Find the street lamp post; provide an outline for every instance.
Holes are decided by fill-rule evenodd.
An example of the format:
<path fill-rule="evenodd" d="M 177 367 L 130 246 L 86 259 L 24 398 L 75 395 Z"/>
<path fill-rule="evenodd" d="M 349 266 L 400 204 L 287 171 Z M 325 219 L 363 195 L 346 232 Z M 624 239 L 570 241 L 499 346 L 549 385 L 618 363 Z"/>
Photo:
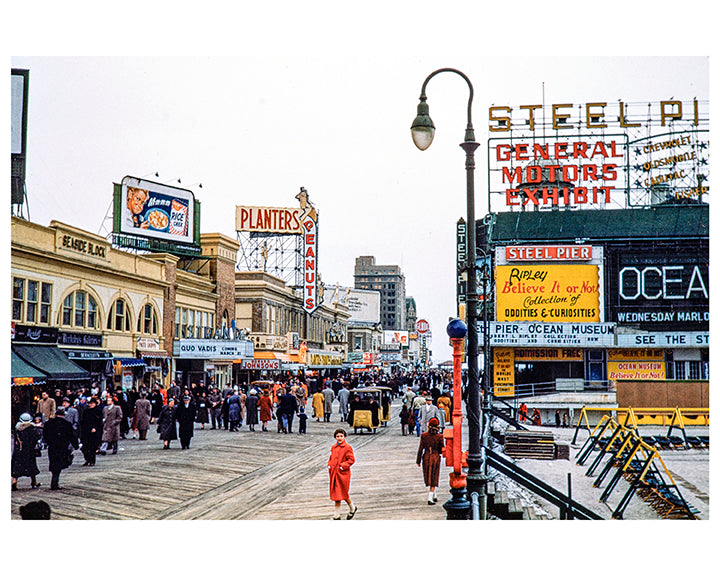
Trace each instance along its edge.
<path fill-rule="evenodd" d="M 414 143 L 421 150 L 425 150 L 431 145 L 434 135 L 435 127 L 429 115 L 426 93 L 426 87 L 430 79 L 439 73 L 451 72 L 461 76 L 467 83 L 469 90 L 469 96 L 467 108 L 467 123 L 464 141 L 460 145 L 466 154 L 467 230 L 467 249 L 465 263 L 467 274 L 466 303 L 468 332 L 467 336 L 468 392 L 466 401 L 468 420 L 468 455 L 467 494 L 477 493 L 480 499 L 481 511 L 485 510 L 485 487 L 487 479 L 483 469 L 484 459 L 481 448 L 480 388 L 478 369 L 478 333 L 476 257 L 476 228 L 474 198 L 474 177 L 475 165 L 474 152 L 479 146 L 475 139 L 472 123 L 473 86 L 467 76 L 460 71 L 452 68 L 441 68 L 431 73 L 423 83 L 416 117 L 411 127 L 411 131 Z"/>
<path fill-rule="evenodd" d="M 452 428 L 445 428 L 444 435 L 447 442 L 445 449 L 446 462 L 453 467 L 449 480 L 452 499 L 446 502 L 443 506 L 447 513 L 447 520 L 462 519 L 468 519 L 470 504 L 466 496 L 467 478 L 462 472 L 462 410 L 461 406 L 462 398 L 461 386 L 462 356 L 462 347 L 467 331 L 466 323 L 457 318 L 450 321 L 446 330 L 453 346 L 453 397 Z"/>

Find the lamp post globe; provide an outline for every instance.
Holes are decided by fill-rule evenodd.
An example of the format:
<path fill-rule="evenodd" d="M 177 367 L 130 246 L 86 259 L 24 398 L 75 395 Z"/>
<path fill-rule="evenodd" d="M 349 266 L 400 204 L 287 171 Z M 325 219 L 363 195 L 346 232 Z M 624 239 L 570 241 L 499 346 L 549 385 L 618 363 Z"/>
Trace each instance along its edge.
<path fill-rule="evenodd" d="M 467 326 L 461 319 L 455 318 L 450 321 L 446 327 L 446 331 L 448 335 L 451 339 L 464 339 L 467 333 Z"/>

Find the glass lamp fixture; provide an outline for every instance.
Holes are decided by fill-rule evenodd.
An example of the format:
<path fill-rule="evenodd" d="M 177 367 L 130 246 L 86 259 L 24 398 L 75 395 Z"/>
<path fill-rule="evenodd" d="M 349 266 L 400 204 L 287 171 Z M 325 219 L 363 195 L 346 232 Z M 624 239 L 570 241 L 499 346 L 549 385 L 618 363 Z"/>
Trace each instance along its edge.
<path fill-rule="evenodd" d="M 429 107 L 426 102 L 426 97 L 423 93 L 420 98 L 420 102 L 417 107 L 417 115 L 412 124 L 411 129 L 411 133 L 413 141 L 417 148 L 421 150 L 426 150 L 432 143 L 435 131 L 435 127 L 429 115 Z"/>

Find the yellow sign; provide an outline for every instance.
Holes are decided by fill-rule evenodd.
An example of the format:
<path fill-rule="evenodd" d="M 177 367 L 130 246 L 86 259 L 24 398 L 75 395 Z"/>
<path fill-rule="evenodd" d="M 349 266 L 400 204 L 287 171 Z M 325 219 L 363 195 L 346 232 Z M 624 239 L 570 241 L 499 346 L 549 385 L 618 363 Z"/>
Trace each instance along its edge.
<path fill-rule="evenodd" d="M 623 360 L 640 361 L 664 361 L 665 353 L 664 349 L 609 349 L 607 352 L 608 361 L 619 361 Z"/>
<path fill-rule="evenodd" d="M 608 372 L 608 380 L 662 380 L 666 379 L 666 366 L 665 362 L 649 362 L 624 361 L 620 362 L 608 362 L 607 366 Z"/>
<path fill-rule="evenodd" d="M 493 375 L 494 389 L 493 394 L 496 396 L 514 396 L 515 357 L 513 348 L 493 348 L 494 360 L 494 370 Z"/>
<path fill-rule="evenodd" d="M 550 265 L 540 266 L 532 265 L 514 266 L 505 265 L 496 267 L 497 305 L 497 321 L 569 322 L 600 322 L 599 275 L 597 265 Z"/>
<path fill-rule="evenodd" d="M 514 352 L 516 362 L 558 361 L 583 361 L 583 349 L 557 348 L 516 348 Z"/>

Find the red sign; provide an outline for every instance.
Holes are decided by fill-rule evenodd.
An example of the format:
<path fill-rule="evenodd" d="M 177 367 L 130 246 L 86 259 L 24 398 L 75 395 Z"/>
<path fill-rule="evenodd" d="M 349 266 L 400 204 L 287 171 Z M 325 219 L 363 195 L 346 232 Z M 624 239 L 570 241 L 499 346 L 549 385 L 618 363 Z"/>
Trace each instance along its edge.
<path fill-rule="evenodd" d="M 251 360 L 243 360 L 240 366 L 244 369 L 255 370 L 280 370 L 280 360 L 274 359 L 253 359 Z"/>
<path fill-rule="evenodd" d="M 318 286 L 318 278 L 316 266 L 317 262 L 317 222 L 308 214 L 302 223 L 303 229 L 304 249 L 303 253 L 304 257 L 304 293 L 303 308 L 309 314 L 315 311 L 319 305 L 317 292 Z"/>
<path fill-rule="evenodd" d="M 592 260 L 592 246 L 586 245 L 558 245 L 554 246 L 507 246 L 505 249 L 507 261 L 587 261 Z"/>
<path fill-rule="evenodd" d="M 419 319 L 416 323 L 416 331 L 420 334 L 426 334 L 429 330 L 430 326 L 428 321 L 423 319 Z"/>

